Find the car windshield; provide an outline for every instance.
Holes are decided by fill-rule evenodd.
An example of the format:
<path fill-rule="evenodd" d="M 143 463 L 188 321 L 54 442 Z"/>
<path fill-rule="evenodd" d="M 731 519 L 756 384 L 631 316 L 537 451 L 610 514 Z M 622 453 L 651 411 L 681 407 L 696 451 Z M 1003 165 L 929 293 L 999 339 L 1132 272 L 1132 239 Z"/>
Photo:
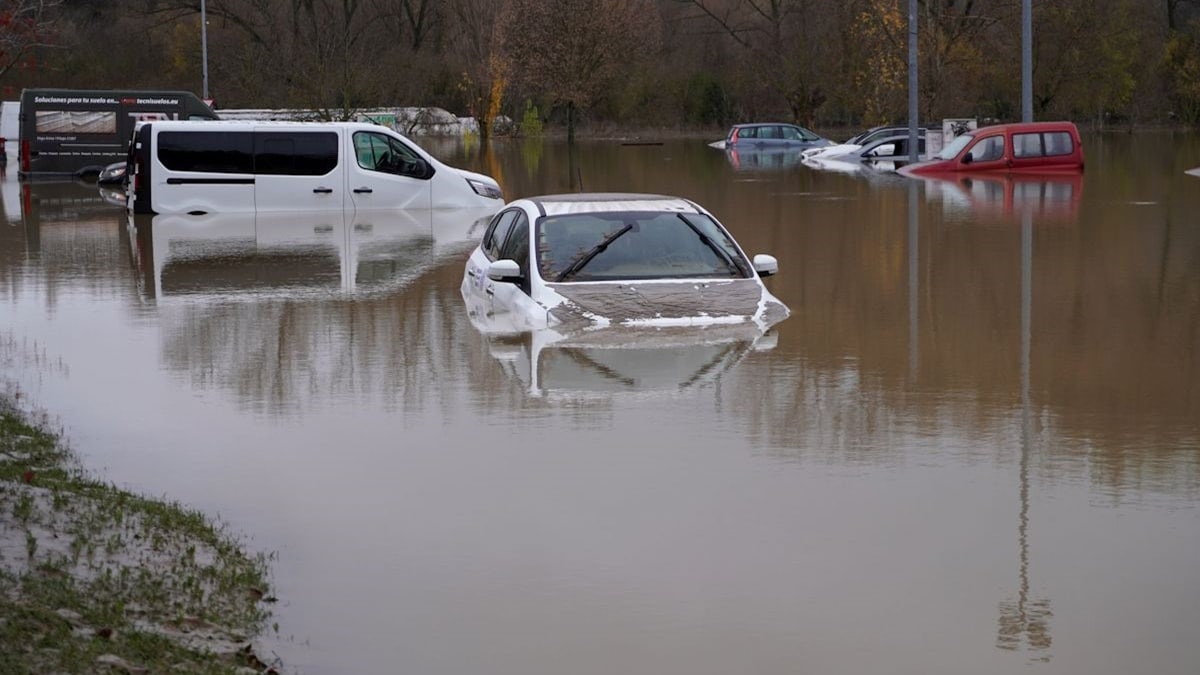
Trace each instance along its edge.
<path fill-rule="evenodd" d="M 656 212 L 613 212 L 609 213 L 569 214 L 542 218 L 537 225 L 537 265 L 541 277 L 548 281 L 598 281 L 708 277 L 713 278 L 744 278 L 750 276 L 750 267 L 727 233 L 714 221 L 705 215 Z"/>
<path fill-rule="evenodd" d="M 947 160 L 954 159 L 962 149 L 966 147 L 974 138 L 972 134 L 965 134 L 955 138 L 938 153 L 938 159 Z"/>

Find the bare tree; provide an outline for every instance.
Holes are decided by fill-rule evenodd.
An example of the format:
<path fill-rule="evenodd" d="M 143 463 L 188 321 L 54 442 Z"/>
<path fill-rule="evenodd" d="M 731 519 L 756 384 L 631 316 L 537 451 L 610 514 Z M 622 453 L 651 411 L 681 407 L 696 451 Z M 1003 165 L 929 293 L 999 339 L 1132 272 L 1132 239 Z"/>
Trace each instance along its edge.
<path fill-rule="evenodd" d="M 0 0 L 0 78 L 38 49 L 53 46 L 58 31 L 56 10 L 63 0 Z"/>
<path fill-rule="evenodd" d="M 826 31 L 818 29 L 820 12 L 812 11 L 816 3 L 809 0 L 674 0 L 691 6 L 698 14 L 693 19 L 706 19 L 746 51 L 745 69 L 787 104 L 794 122 L 811 124 L 816 111 L 825 102 L 826 96 L 819 82 L 820 62 L 816 46 L 829 36 Z"/>
<path fill-rule="evenodd" d="M 553 2 L 538 0 L 508 0 L 498 18 L 497 33 L 501 50 L 512 69 L 513 76 L 567 109 L 568 142 L 573 142 L 577 111 L 591 106 L 613 82 L 631 70 L 639 61 L 657 53 L 661 28 L 659 16 L 649 0 L 560 0 Z"/>

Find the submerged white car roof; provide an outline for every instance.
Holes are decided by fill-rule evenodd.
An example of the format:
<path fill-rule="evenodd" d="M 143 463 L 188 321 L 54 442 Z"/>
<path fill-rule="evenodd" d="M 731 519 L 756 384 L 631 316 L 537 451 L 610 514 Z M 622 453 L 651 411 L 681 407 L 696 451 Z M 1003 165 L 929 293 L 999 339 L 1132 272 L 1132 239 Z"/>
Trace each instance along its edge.
<path fill-rule="evenodd" d="M 635 211 L 655 211 L 701 213 L 701 209 L 691 201 L 682 198 L 658 195 L 625 193 L 575 193 L 571 194 L 550 195 L 527 198 L 542 213 L 549 216 L 580 213 Z"/>

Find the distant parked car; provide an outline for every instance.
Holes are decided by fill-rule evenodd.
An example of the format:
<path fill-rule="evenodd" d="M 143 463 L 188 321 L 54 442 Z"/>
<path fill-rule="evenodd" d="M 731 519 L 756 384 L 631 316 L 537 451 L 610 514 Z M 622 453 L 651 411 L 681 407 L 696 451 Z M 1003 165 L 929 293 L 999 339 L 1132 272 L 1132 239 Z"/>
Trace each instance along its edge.
<path fill-rule="evenodd" d="M 791 124 L 777 123 L 736 124 L 729 130 L 724 143 L 724 148 L 731 149 L 752 148 L 756 149 L 789 148 L 804 149 L 832 145 L 832 141 L 824 138 L 805 128 Z"/>
<path fill-rule="evenodd" d="M 878 160 L 901 161 L 907 160 L 909 156 L 909 138 L 906 134 L 880 137 L 861 146 L 838 152 L 823 153 L 814 157 L 806 158 L 806 161 L 833 160 L 852 162 L 868 162 Z M 918 139 L 918 156 L 924 157 L 925 152 L 925 138 L 921 135 Z"/>
<path fill-rule="evenodd" d="M 768 254 L 748 258 L 721 224 L 710 213 L 689 200 L 674 197 L 633 194 L 584 193 L 527 198 L 512 202 L 494 217 L 466 263 L 461 290 L 470 312 L 505 316 L 512 330 L 655 326 L 668 327 L 722 324 L 755 324 L 764 329 L 788 316 L 788 309 L 768 291 L 761 279 L 777 272 L 778 261 Z"/>
<path fill-rule="evenodd" d="M 899 126 L 878 126 L 867 130 L 849 139 L 844 143 L 803 150 L 804 159 L 842 155 L 861 148 L 879 139 L 908 134 L 908 128 Z M 919 128 L 918 134 L 923 140 L 927 132 L 925 128 Z"/>
<path fill-rule="evenodd" d="M 1070 122 L 1035 122 L 1007 124 L 983 127 L 956 137 L 933 159 L 903 167 L 900 172 L 909 175 L 967 172 L 1000 172 L 1029 173 L 1076 172 L 1084 170 L 1084 159 L 1080 137 L 1076 125 Z"/>

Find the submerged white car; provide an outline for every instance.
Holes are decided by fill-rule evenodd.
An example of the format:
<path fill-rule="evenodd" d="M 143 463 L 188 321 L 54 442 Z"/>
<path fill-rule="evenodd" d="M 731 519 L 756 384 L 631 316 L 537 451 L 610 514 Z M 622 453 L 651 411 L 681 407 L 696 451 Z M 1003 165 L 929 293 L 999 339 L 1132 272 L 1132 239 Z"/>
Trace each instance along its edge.
<path fill-rule="evenodd" d="M 776 273 L 779 265 L 774 257 L 760 254 L 749 259 L 722 225 L 710 213 L 692 201 L 675 197 L 637 194 L 583 193 L 526 198 L 512 202 L 494 216 L 467 262 L 461 290 L 470 313 L 501 319 L 488 322 L 514 332 L 552 327 L 560 330 L 599 328 L 610 326 L 639 327 L 703 326 L 715 324 L 752 324 L 763 330 L 787 317 L 790 311 L 765 286 L 761 279 Z"/>

